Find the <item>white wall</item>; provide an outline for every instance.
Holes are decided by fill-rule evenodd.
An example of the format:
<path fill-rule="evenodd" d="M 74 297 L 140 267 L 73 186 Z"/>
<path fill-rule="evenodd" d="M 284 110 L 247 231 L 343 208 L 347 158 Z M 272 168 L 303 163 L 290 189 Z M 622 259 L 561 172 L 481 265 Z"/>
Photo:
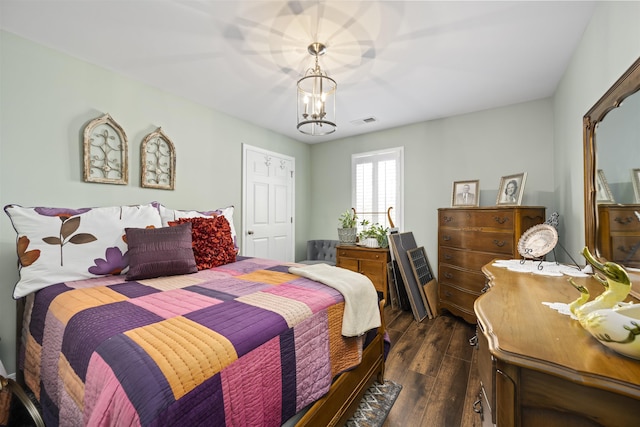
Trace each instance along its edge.
<path fill-rule="evenodd" d="M 296 158 L 296 250 L 298 260 L 304 255 L 308 226 L 310 151 L 309 146 L 228 116 L 28 41 L 6 32 L 0 32 L 0 207 L 6 205 L 75 207 L 146 203 L 156 200 L 172 208 L 205 210 L 232 205 L 236 206 L 234 222 L 241 233 L 241 178 L 242 142 Z M 87 122 L 107 112 L 123 127 L 129 139 L 129 184 L 125 186 L 83 182 L 82 131 Z M 15 371 L 15 303 L 11 298 L 13 287 L 18 277 L 16 266 L 15 235 L 8 217 L 2 212 L 0 221 L 0 357 L 10 373 Z M 140 144 L 144 136 L 160 127 L 175 142 L 177 158 L 175 191 L 140 188 Z"/>

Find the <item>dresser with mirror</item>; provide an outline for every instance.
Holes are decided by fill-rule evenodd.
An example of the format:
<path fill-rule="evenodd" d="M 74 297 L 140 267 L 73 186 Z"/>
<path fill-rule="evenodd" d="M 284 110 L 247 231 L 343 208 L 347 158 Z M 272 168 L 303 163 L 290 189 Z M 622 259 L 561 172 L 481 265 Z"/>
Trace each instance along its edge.
<path fill-rule="evenodd" d="M 640 425 L 640 361 L 614 352 L 593 337 L 575 320 L 548 307 L 544 303 L 570 303 L 580 295 L 567 281 L 567 277 L 547 277 L 537 274 L 513 272 L 489 264 L 482 268 L 488 282 L 487 292 L 476 300 L 474 310 L 478 320 L 477 338 L 478 374 L 481 380 L 481 392 L 473 409 L 482 414 L 482 426 L 500 426 L 591 427 Z M 639 218 L 636 214 L 640 202 L 634 194 L 631 171 L 640 167 L 640 140 L 640 57 L 621 77 L 583 117 L 584 150 L 585 242 L 590 251 L 603 261 L 614 261 L 624 266 L 636 287 L 626 300 L 639 304 L 640 273 L 636 249 L 640 245 Z M 591 276 L 575 279 L 595 296 L 603 291 L 602 285 Z M 605 198 L 602 187 L 602 176 L 606 176 L 609 193 Z M 618 120 L 628 115 L 631 120 Z M 640 339 L 640 335 L 633 335 L 632 339 Z"/>

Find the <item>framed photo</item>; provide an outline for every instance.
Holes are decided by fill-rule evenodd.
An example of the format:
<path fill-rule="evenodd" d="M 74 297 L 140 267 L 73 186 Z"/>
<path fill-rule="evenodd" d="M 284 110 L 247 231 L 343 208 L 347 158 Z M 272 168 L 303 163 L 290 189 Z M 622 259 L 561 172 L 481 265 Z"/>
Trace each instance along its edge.
<path fill-rule="evenodd" d="M 632 181 L 634 190 L 635 198 L 635 203 L 640 203 L 640 169 L 632 169 Z"/>
<path fill-rule="evenodd" d="M 472 180 L 470 181 L 457 181 L 453 183 L 452 200 L 452 206 L 479 206 L 479 180 Z"/>
<path fill-rule="evenodd" d="M 499 205 L 521 205 L 527 174 L 528 173 L 524 172 L 519 174 L 505 176 L 501 177 L 496 204 Z"/>
<path fill-rule="evenodd" d="M 615 203 L 613 195 L 609 187 L 603 170 L 601 169 L 597 170 L 596 182 L 596 203 Z"/>

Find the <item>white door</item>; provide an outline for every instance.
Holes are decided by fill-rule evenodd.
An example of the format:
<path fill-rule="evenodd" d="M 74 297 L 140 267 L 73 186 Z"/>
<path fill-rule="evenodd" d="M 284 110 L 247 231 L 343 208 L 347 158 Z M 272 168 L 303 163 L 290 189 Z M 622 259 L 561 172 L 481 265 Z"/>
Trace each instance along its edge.
<path fill-rule="evenodd" d="M 243 175 L 244 179 L 243 194 L 243 225 L 242 254 L 246 256 L 265 258 L 283 261 L 294 261 L 294 222 L 293 218 L 294 194 L 294 172 L 295 162 L 294 158 L 243 144 Z"/>

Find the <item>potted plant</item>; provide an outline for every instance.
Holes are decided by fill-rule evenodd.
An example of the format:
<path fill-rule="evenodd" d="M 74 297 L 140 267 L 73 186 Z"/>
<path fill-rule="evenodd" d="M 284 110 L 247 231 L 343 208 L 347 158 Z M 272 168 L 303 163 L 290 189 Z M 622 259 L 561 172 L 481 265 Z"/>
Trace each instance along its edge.
<path fill-rule="evenodd" d="M 366 219 L 361 222 L 361 224 L 364 228 L 359 235 L 361 243 L 368 247 L 379 247 L 384 248 L 388 247 L 388 228 L 383 228 L 379 223 L 371 224 Z"/>
<path fill-rule="evenodd" d="M 339 240 L 341 245 L 355 245 L 357 236 L 357 217 L 356 212 L 354 208 L 350 209 L 341 214 L 339 221 L 342 227 L 338 229 L 338 234 Z"/>

